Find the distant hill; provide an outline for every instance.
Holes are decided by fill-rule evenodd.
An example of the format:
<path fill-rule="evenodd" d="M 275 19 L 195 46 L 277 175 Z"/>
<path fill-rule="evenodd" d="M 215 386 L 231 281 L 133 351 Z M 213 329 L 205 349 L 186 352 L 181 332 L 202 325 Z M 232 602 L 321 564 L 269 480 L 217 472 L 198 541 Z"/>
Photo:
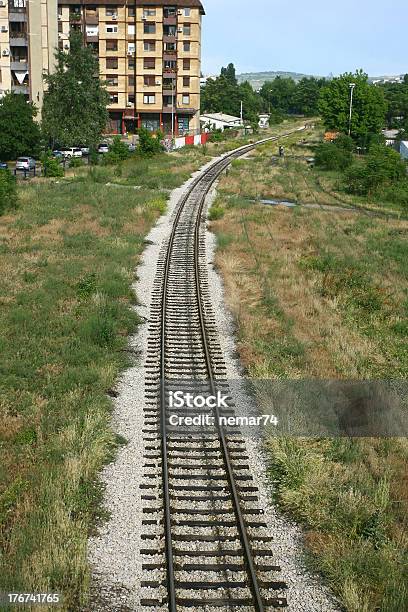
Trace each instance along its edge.
<path fill-rule="evenodd" d="M 286 78 L 292 78 L 297 82 L 306 77 L 317 76 L 294 72 L 284 71 L 267 71 L 265 72 L 244 73 L 237 75 L 237 78 L 240 83 L 246 81 L 250 83 L 255 90 L 260 89 L 265 82 L 274 80 L 278 76 Z M 394 75 L 396 76 L 391 76 L 369 77 L 369 81 L 376 83 L 399 82 L 403 82 L 403 75 Z M 325 78 L 331 79 L 334 75 L 330 75 Z"/>
<path fill-rule="evenodd" d="M 245 81 L 249 81 L 253 88 L 257 89 L 261 88 L 263 84 L 267 81 L 273 81 L 277 76 L 289 78 L 288 77 L 292 78 L 296 81 L 299 81 L 303 78 L 313 76 L 300 73 L 293 72 L 277 71 L 267 71 L 269 72 L 244 73 L 237 75 L 237 78 L 240 83 Z"/>

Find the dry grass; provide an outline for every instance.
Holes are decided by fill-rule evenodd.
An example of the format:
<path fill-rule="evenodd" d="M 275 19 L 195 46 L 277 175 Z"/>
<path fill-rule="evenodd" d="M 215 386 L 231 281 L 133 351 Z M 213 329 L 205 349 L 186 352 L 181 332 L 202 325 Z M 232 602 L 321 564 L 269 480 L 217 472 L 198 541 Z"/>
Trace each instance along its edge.
<path fill-rule="evenodd" d="M 408 274 L 406 244 L 408 221 L 394 218 L 384 219 L 353 212 L 299 208 L 267 207 L 253 202 L 260 197 L 337 206 L 344 201 L 343 194 L 334 189 L 334 179 L 309 169 L 301 159 L 292 160 L 289 155 L 310 155 L 307 145 L 297 148 L 294 138 L 286 147 L 289 159 L 274 165 L 277 145 L 268 145 L 256 153 L 256 160 L 236 164 L 221 182 L 216 207 L 225 214 L 212 225 L 218 237 L 217 264 L 224 278 L 228 303 L 237 320 L 239 350 L 250 377 L 270 379 L 397 379 L 405 377 L 408 370 L 406 343 L 408 304 L 406 284 Z M 397 612 L 408 607 L 407 594 L 403 577 L 407 561 L 408 449 L 406 439 L 353 438 L 323 439 L 272 438 L 267 441 L 275 497 L 282 507 L 305 526 L 305 537 L 314 566 L 324 573 L 348 611 L 375 610 Z M 348 200 L 350 204 L 371 206 L 368 202 Z M 320 135 L 308 133 L 307 139 L 312 142 Z"/>

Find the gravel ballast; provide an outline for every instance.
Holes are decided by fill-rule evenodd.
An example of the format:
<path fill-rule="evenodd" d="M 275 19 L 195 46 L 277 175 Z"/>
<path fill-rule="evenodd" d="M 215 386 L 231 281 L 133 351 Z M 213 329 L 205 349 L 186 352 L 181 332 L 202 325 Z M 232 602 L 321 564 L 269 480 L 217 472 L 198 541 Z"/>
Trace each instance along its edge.
<path fill-rule="evenodd" d="M 105 506 L 111 517 L 89 541 L 89 558 L 92 574 L 91 601 L 86 610 L 95 611 L 131 611 L 148 610 L 140 606 L 140 581 L 147 578 L 142 569 L 140 549 L 146 546 L 141 537 L 146 530 L 142 524 L 144 503 L 141 498 L 140 486 L 143 480 L 144 446 L 142 429 L 144 425 L 145 377 L 144 365 L 147 355 L 148 333 L 148 322 L 150 318 L 150 304 L 160 251 L 171 231 L 173 213 L 179 200 L 194 178 L 195 174 L 184 186 L 173 191 L 170 196 L 167 214 L 161 217 L 146 239 L 146 248 L 137 271 L 138 280 L 132 285 L 138 299 L 137 312 L 146 323 L 139 325 L 137 334 L 129 339 L 130 349 L 138 354 L 137 364 L 124 372 L 116 388 L 118 395 L 114 400 L 113 426 L 115 431 L 129 442 L 119 450 L 114 462 L 107 466 L 102 473 L 102 481 L 105 486 Z M 264 509 L 268 535 L 273 535 L 273 552 L 276 562 L 282 568 L 281 577 L 288 585 L 287 597 L 290 611 L 331 612 L 340 609 L 319 577 L 312 574 L 306 567 L 303 554 L 301 530 L 281 515 L 270 502 L 270 492 L 267 484 L 265 462 L 259 443 L 254 439 L 246 439 L 249 459 L 255 483 L 258 487 L 261 505 Z M 212 263 L 215 256 L 215 236 L 207 231 L 206 238 L 209 282 L 219 335 L 229 379 L 235 381 L 242 378 L 242 369 L 236 355 L 236 347 L 234 339 L 234 321 L 225 306 L 222 282 Z M 213 189 L 208 198 L 208 205 L 212 203 L 215 193 Z"/>

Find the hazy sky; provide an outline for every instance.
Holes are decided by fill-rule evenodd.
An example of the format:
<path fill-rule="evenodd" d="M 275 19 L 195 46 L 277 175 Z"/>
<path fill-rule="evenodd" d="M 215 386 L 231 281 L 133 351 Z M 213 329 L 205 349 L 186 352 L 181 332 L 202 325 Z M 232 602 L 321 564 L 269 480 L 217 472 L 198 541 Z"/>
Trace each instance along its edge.
<path fill-rule="evenodd" d="M 326 76 L 331 72 L 336 74 L 362 67 L 371 75 L 408 73 L 407 31 L 408 21 L 408 0 L 299 0 L 202 0 L 207 14 L 203 19 L 203 73 L 218 73 L 221 66 L 233 60 L 239 72 L 274 70 L 287 70 Z"/>

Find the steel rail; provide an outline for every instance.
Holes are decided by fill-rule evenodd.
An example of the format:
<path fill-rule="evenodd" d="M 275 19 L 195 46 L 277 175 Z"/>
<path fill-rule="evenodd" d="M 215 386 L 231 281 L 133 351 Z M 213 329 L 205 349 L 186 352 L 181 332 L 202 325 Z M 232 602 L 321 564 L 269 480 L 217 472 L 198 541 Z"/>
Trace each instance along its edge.
<path fill-rule="evenodd" d="M 262 144 L 286 138 L 306 128 L 302 127 L 279 136 L 270 137 L 235 149 L 225 155 L 195 178 L 182 198 L 175 216 L 167 248 L 163 276 L 161 316 L 160 367 L 161 378 L 160 403 L 161 431 L 163 502 L 165 536 L 165 550 L 167 570 L 167 580 L 168 608 L 170 612 L 177 612 L 177 602 L 173 550 L 170 493 L 168 465 L 168 453 L 166 423 L 166 391 L 164 382 L 166 378 L 166 316 L 168 299 L 169 273 L 177 226 L 187 201 L 193 193 L 195 188 L 215 170 L 214 176 L 200 197 L 199 206 L 195 227 L 195 278 L 200 324 L 200 330 L 207 369 L 212 393 L 216 390 L 213 368 L 207 335 L 203 300 L 200 284 L 199 249 L 200 226 L 206 198 L 212 186 L 219 176 L 230 164 L 233 159 L 241 156 Z M 256 612 L 264 612 L 264 607 L 256 573 L 256 569 L 247 533 L 228 449 L 228 445 L 223 428 L 219 423 L 219 411 L 216 407 L 216 417 L 226 472 L 232 495 L 234 511 L 237 520 L 239 532 L 244 551 L 245 560 Z"/>

